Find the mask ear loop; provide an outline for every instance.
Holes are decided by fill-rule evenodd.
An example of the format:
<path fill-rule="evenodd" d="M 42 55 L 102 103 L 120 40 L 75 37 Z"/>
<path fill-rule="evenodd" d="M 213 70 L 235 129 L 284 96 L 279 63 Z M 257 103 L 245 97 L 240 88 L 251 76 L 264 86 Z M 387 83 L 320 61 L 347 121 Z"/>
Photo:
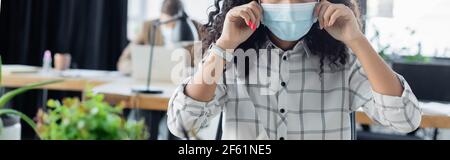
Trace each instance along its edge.
<path fill-rule="evenodd" d="M 262 2 L 261 4 L 261 0 L 257 0 L 258 3 L 261 7 Z M 265 24 L 263 22 L 263 19 L 261 19 L 261 24 Z M 264 10 L 263 11 L 264 13 Z"/>
<path fill-rule="evenodd" d="M 314 22 L 315 20 L 314 24 L 319 23 L 318 21 L 318 17 L 315 17 L 315 18 Z M 318 5 L 320 2 L 321 4 L 321 0 L 317 0 Z M 319 25 L 317 27 L 320 31 L 320 25 Z M 315 12 L 315 11 L 314 10 L 314 12 Z"/>

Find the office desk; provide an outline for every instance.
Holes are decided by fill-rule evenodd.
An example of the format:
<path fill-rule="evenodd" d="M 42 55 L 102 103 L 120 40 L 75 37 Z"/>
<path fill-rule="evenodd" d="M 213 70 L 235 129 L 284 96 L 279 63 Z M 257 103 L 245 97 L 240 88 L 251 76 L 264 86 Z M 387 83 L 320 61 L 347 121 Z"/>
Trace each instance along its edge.
<path fill-rule="evenodd" d="M 157 110 L 162 111 L 167 110 L 167 105 L 172 94 L 175 90 L 177 86 L 175 84 L 167 82 L 156 82 L 152 83 L 152 87 L 163 89 L 164 93 L 159 95 L 149 95 L 137 94 L 132 92 L 132 87 L 144 86 L 145 82 L 137 82 L 130 78 L 125 77 L 115 72 L 84 70 L 77 70 L 68 75 L 62 76 L 57 74 L 45 75 L 37 73 L 17 74 L 3 74 L 2 86 L 14 88 L 23 86 L 35 82 L 58 79 L 62 79 L 66 80 L 62 83 L 41 87 L 41 89 L 57 90 L 62 91 L 76 91 L 83 92 L 88 85 L 92 86 L 94 92 L 104 94 L 107 101 L 114 104 L 121 102 L 125 102 L 127 108 L 135 108 L 151 110 Z M 442 105 L 438 106 L 431 104 L 422 104 L 421 107 L 424 108 L 424 115 L 422 121 L 421 127 L 426 128 L 450 128 L 450 105 Z M 361 124 L 375 124 L 371 121 L 364 112 L 357 112 L 357 122 Z M 74 76 L 78 72 L 80 72 L 79 76 Z M 433 110 L 428 109 L 433 107 Z"/>
<path fill-rule="evenodd" d="M 3 73 L 2 76 L 3 78 L 1 83 L 3 87 L 15 88 L 22 87 L 29 84 L 39 82 L 51 80 L 64 80 L 63 82 L 55 84 L 39 87 L 39 89 L 43 89 L 63 91 L 75 91 L 82 92 L 88 87 L 94 87 L 105 84 L 110 83 L 121 79 L 125 79 L 127 78 L 116 72 L 101 71 L 91 70 L 72 70 L 65 72 L 53 72 L 45 74 L 37 72 L 35 73 L 19 73 L 9 74 Z"/>
<path fill-rule="evenodd" d="M 87 87 L 92 87 L 94 92 L 104 94 L 107 101 L 113 103 L 125 102 L 127 108 L 137 108 L 151 110 L 167 110 L 167 105 L 170 98 L 176 87 L 176 85 L 169 83 L 160 83 L 162 82 L 152 83 L 157 87 L 164 91 L 164 93 L 160 95 L 148 95 L 136 94 L 132 92 L 132 88 L 145 86 L 145 82 L 138 82 L 129 77 L 124 76 L 116 72 L 93 70 L 72 70 L 64 72 L 54 72 L 46 74 L 37 72 L 35 73 L 18 73 L 10 74 L 2 73 L 2 87 L 15 88 L 22 87 L 32 83 L 53 80 L 64 80 L 63 82 L 56 84 L 49 85 L 37 88 L 40 89 L 63 91 L 67 91 L 84 92 Z"/>
<path fill-rule="evenodd" d="M 161 94 L 150 95 L 134 93 L 132 92 L 132 88 L 139 87 L 144 87 L 146 83 L 142 82 L 138 82 L 131 79 L 124 79 L 119 81 L 115 82 L 109 84 L 101 85 L 93 89 L 94 92 L 104 94 L 107 101 L 113 103 L 125 102 L 128 108 L 136 108 L 150 110 L 166 111 L 168 103 L 170 98 L 174 92 L 177 86 L 175 84 L 167 82 L 153 82 L 151 86 L 154 89 L 158 89 L 164 92 Z"/>
<path fill-rule="evenodd" d="M 439 103 L 433 102 L 420 102 L 420 107 L 422 108 L 423 112 L 422 120 L 421 125 L 422 128 L 450 128 L 450 104 Z M 362 112 L 357 112 L 357 119 L 358 123 L 365 124 L 369 124 L 367 125 L 374 124 L 374 123 L 367 115 Z"/>
<path fill-rule="evenodd" d="M 427 113 L 423 113 L 425 114 L 422 116 L 421 128 L 445 128 L 450 129 L 450 118 L 449 116 L 439 115 L 427 115 Z M 376 124 L 363 112 L 357 112 L 356 116 L 357 118 L 357 123 L 362 124 L 371 125 Z"/>

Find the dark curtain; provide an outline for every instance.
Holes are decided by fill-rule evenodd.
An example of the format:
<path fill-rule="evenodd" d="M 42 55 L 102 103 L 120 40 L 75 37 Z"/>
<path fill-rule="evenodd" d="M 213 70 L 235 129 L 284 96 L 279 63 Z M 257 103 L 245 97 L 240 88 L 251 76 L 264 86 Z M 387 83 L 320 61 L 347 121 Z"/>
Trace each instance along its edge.
<path fill-rule="evenodd" d="M 43 51 L 50 50 L 54 53 L 70 53 L 72 56 L 72 68 L 89 69 L 114 70 L 119 56 L 127 44 L 126 32 L 127 20 L 127 0 L 2 0 L 0 18 L 0 53 L 5 64 L 22 64 L 38 66 L 42 65 Z M 42 98 L 42 91 L 32 91 L 18 97 L 8 106 L 19 110 L 32 117 L 34 117 L 38 109 L 45 104 Z M 80 93 L 66 92 L 57 92 L 49 91 L 49 98 L 56 99 L 60 99 L 64 97 L 79 97 Z M 35 139 L 34 131 L 24 123 L 22 123 L 24 139 Z"/>
<path fill-rule="evenodd" d="M 5 63 L 15 63 L 39 66 L 42 64 L 42 60 L 43 52 L 48 49 L 55 53 L 71 53 L 73 60 L 74 68 L 91 69 L 116 70 L 115 66 L 120 54 L 127 43 L 126 33 L 127 17 L 127 0 L 2 0 L 0 20 L 0 52 L 2 55 Z"/>

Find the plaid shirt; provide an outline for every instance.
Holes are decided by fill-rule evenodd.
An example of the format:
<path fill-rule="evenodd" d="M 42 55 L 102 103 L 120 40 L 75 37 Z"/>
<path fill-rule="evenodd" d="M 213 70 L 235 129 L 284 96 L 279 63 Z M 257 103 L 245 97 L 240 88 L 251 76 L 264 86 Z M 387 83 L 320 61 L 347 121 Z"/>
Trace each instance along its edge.
<path fill-rule="evenodd" d="M 281 139 L 294 140 L 351 140 L 351 127 L 350 114 L 360 108 L 376 122 L 400 132 L 409 132 L 414 130 L 419 126 L 421 119 L 421 110 L 418 106 L 419 104 L 409 85 L 402 76 L 397 75 L 403 85 L 404 91 L 401 97 L 383 95 L 373 91 L 366 75 L 357 58 L 351 53 L 348 63 L 340 68 L 332 69 L 325 64 L 323 76 L 319 75 L 320 69 L 319 57 L 311 54 L 307 46 L 301 40 L 292 50 L 288 51 L 279 50 L 279 55 L 274 56 L 269 53 L 259 53 L 258 61 L 263 62 L 271 59 L 267 65 L 250 65 L 260 69 L 262 68 L 279 74 L 279 78 L 265 83 L 261 82 L 259 78 L 256 84 L 249 84 L 240 76 L 229 78 L 228 75 L 243 75 L 236 70 L 235 64 L 227 64 L 227 69 L 223 79 L 225 83 L 217 85 L 214 101 L 208 102 L 199 102 L 187 96 L 184 91 L 186 85 L 190 82 L 190 77 L 177 89 L 170 101 L 168 115 L 168 126 L 172 133 L 180 137 L 184 137 L 183 129 L 196 132 L 206 127 L 214 117 L 223 112 L 223 140 L 277 140 Z M 250 67 L 249 77 L 256 77 L 266 70 L 261 71 Z M 268 40 L 261 48 L 278 49 L 273 43 Z M 270 62 L 279 62 L 278 67 L 273 67 Z M 274 61 L 274 57 L 278 57 L 280 61 Z M 275 94 L 266 94 L 270 90 Z M 229 84 L 233 81 L 237 83 Z"/>

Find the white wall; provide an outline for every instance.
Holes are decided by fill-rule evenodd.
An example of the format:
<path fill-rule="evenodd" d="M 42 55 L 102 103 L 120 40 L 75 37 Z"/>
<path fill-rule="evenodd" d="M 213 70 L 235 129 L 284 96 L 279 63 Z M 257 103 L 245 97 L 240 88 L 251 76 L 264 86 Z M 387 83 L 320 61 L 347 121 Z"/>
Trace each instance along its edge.
<path fill-rule="evenodd" d="M 367 23 L 367 32 L 370 37 L 374 35 L 374 25 L 380 30 L 383 45 L 390 45 L 394 48 L 387 52 L 394 52 L 403 55 L 409 55 L 417 53 L 417 43 L 421 41 L 423 54 L 427 56 L 450 57 L 450 30 L 449 32 L 450 22 L 447 17 L 450 17 L 450 0 L 432 0 L 428 1 L 418 0 L 393 0 L 393 14 L 390 18 L 380 17 L 372 12 L 377 10 L 376 6 L 370 5 L 380 0 L 370 0 L 369 3 L 369 15 Z M 411 37 L 405 28 L 411 28 L 416 30 L 416 35 Z M 411 51 L 397 51 L 404 47 L 411 48 Z"/>

